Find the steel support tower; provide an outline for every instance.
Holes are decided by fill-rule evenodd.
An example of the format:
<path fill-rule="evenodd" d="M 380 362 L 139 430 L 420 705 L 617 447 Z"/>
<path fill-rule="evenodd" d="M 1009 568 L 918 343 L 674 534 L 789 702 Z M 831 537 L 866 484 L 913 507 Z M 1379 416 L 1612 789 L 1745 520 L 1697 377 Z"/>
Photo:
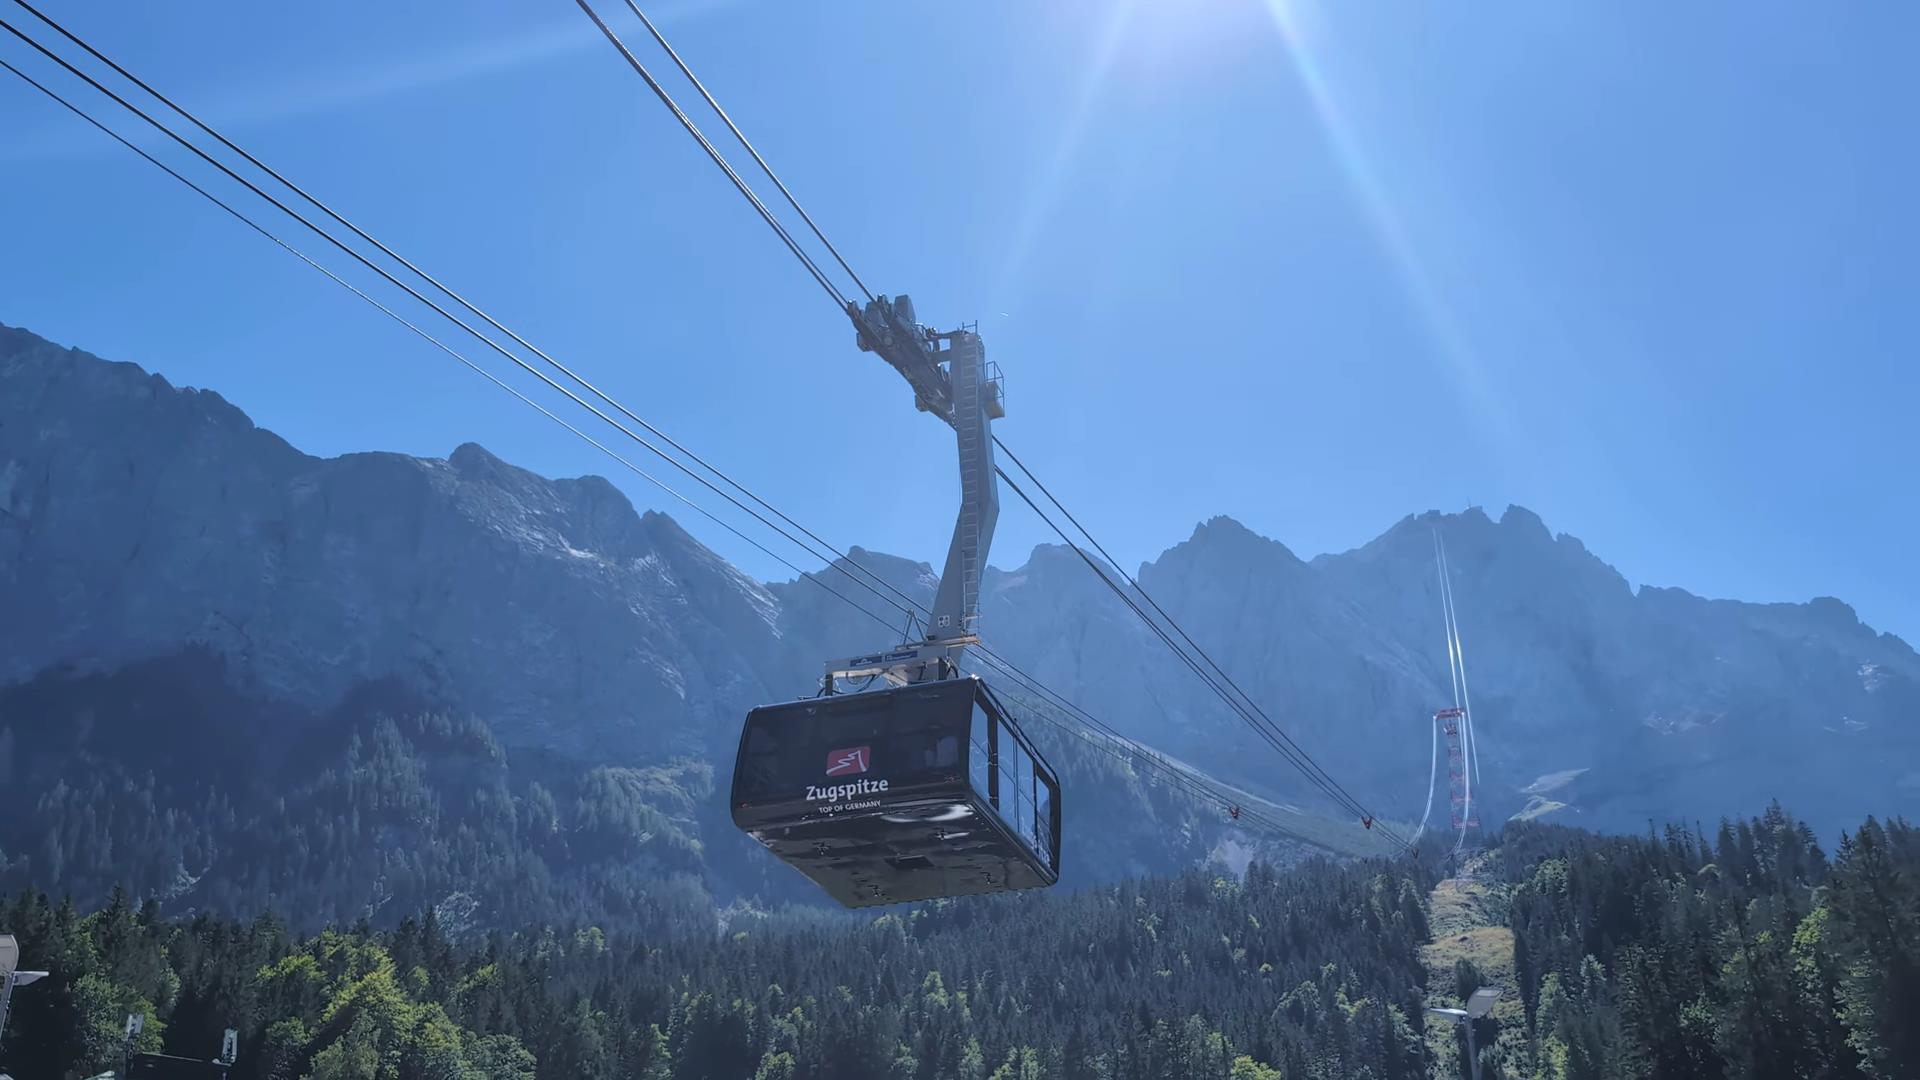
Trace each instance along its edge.
<path fill-rule="evenodd" d="M 1463 731 L 1465 711 L 1457 706 L 1436 711 L 1434 718 L 1446 739 L 1452 828 L 1457 831 L 1480 826 L 1477 809 L 1472 803 Z"/>

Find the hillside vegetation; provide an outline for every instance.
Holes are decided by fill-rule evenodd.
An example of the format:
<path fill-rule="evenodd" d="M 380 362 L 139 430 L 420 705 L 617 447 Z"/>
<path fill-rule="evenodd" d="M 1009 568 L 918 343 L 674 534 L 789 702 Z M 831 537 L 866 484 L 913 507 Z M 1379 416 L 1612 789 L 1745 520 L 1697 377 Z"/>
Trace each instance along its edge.
<path fill-rule="evenodd" d="M 364 919 L 381 930 L 433 907 L 454 931 L 587 921 L 613 930 L 644 920 L 663 894 L 706 908 L 747 896 L 763 906 L 821 902 L 820 893 L 735 829 L 726 815 L 723 777 L 704 758 L 677 758 L 650 765 L 586 764 L 502 747 L 487 722 L 439 708 L 394 682 L 364 686 L 323 714 L 236 691 L 226 662 L 207 650 L 192 650 L 107 673 L 52 672 L 0 692 L 0 894 L 36 886 L 96 907 L 118 886 L 171 908 L 244 917 L 273 908 L 300 932 Z M 1094 751 L 1041 724 L 1034 732 L 1067 785 L 1063 879 L 1070 886 L 1208 864 L 1227 825 L 1225 813 L 1126 757 Z M 1254 853 L 1278 862 L 1298 861 L 1304 848 L 1282 836 L 1239 832 L 1236 866 Z M 1330 847 L 1365 837 L 1360 828 L 1262 808 Z"/>
<path fill-rule="evenodd" d="M 20 936 L 25 956 L 55 974 L 21 994 L 0 1058 L 22 1076 L 79 1075 L 116 1064 L 125 1013 L 148 1016 L 140 1048 L 209 1056 L 229 1023 L 243 1032 L 235 1078 L 553 1077 L 958 1080 L 1337 1080 L 1460 1076 L 1464 1054 L 1446 1029 L 1425 1027 L 1422 1003 L 1454 1000 L 1488 977 L 1475 960 L 1507 955 L 1514 985 L 1478 1035 L 1490 1078 L 1911 1078 L 1920 1066 L 1920 835 L 1908 824 L 1867 822 L 1825 856 L 1806 827 L 1777 809 L 1704 838 L 1684 829 L 1626 839 L 1538 825 L 1516 827 L 1479 862 L 1484 876 L 1467 890 L 1413 860 L 1305 864 L 1283 872 L 1256 862 L 1242 879 L 1194 873 L 1083 890 L 937 903 L 878 914 L 715 912 L 667 891 L 618 932 L 579 922 L 483 936 L 453 934 L 431 909 L 382 932 L 364 923 L 302 936 L 271 914 L 240 923 L 206 916 L 174 920 L 119 893 L 91 915 L 29 892 L 0 909 L 0 923 Z M 1511 925 L 1486 953 L 1473 931 L 1503 918 Z M 1473 948 L 1455 955 L 1444 946 L 1464 934 Z"/>

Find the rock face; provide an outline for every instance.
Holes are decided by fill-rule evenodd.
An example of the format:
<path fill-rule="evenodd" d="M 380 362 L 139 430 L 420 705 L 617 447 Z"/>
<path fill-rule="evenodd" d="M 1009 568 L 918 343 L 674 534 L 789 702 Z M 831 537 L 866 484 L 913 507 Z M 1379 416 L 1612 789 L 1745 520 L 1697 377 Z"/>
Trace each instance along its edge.
<path fill-rule="evenodd" d="M 642 764 L 681 754 L 724 760 L 745 707 L 803 691 L 826 656 L 871 647 L 876 628 L 806 581 L 764 585 L 746 578 L 659 513 L 639 513 L 602 479 L 543 480 L 468 444 L 442 460 L 373 453 L 321 460 L 298 452 L 219 397 L 0 327 L 0 686 L 59 665 L 106 670 L 199 644 L 216 651 L 248 689 L 322 710 L 367 680 L 396 676 L 486 718 L 504 747 L 583 762 Z M 1647 820 L 1750 812 L 1773 796 L 1825 826 L 1920 807 L 1920 658 L 1902 641 L 1864 628 L 1844 604 L 1752 605 L 1630 585 L 1572 537 L 1554 535 L 1531 512 L 1512 507 L 1496 521 L 1479 512 L 1409 517 L 1363 548 L 1308 561 L 1222 517 L 1138 571 L 1139 582 L 1303 746 L 1382 815 L 1417 820 L 1426 788 L 1432 709 L 1450 701 L 1432 551 L 1436 531 L 1445 537 L 1454 571 L 1490 818 L 1544 805 L 1536 781 L 1555 773 L 1550 799 L 1587 824 L 1639 829 Z M 1307 802 L 1313 792 L 1200 686 L 1066 548 L 1041 547 L 1017 570 L 988 572 L 982 593 L 985 633 L 994 649 L 1129 734 L 1284 801 Z M 935 583 L 928 566 L 855 549 L 851 557 L 924 601 Z"/>
<path fill-rule="evenodd" d="M 1448 547 L 1480 750 L 1486 821 L 1544 811 L 1600 828 L 1643 829 L 1648 821 L 1713 819 L 1777 798 L 1831 830 L 1865 815 L 1920 811 L 1920 658 L 1903 640 L 1865 628 L 1838 600 L 1768 605 L 1701 599 L 1678 589 L 1634 588 L 1572 537 L 1552 534 L 1534 513 L 1514 506 L 1495 521 L 1481 512 L 1411 516 L 1360 549 L 1305 561 L 1228 519 L 1214 519 L 1136 574 L 1143 588 L 1286 730 L 1376 811 L 1402 821 L 1419 819 L 1434 747 L 1430 714 L 1451 701 L 1434 555 L 1436 532 Z M 988 634 L 1044 679 L 1149 741 L 1226 778 L 1306 798 L 1311 790 L 1240 724 L 1062 549 L 1038 551 L 1025 568 L 989 579 Z M 1434 814 L 1445 820 L 1445 775 L 1440 776 Z"/>
<path fill-rule="evenodd" d="M 217 649 L 254 688 L 295 702 L 324 707 L 367 678 L 395 675 L 450 690 L 487 716 L 506 743 L 616 760 L 705 748 L 715 727 L 735 723 L 742 704 L 764 698 L 779 614 L 772 596 L 656 513 L 637 515 L 623 495 L 601 478 L 546 481 L 466 444 L 441 461 L 370 452 L 325 460 L 301 454 L 211 392 L 176 389 L 159 376 L 51 346 L 21 331 L 0 329 L 0 577 L 10 616 L 0 624 L 0 682 L 16 682 L 59 662 L 107 669 L 199 641 Z"/>

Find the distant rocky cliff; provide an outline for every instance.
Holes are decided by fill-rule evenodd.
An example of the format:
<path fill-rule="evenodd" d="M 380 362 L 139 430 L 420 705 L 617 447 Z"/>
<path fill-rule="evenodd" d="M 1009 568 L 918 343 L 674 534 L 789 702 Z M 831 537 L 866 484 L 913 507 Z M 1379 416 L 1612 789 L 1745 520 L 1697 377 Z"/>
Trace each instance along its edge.
<path fill-rule="evenodd" d="M 369 679 L 394 678 L 483 718 L 504 748 L 575 762 L 643 765 L 686 755 L 723 763 L 745 707 L 805 692 L 823 656 L 872 643 L 859 617 L 807 582 L 764 584 L 746 578 L 660 513 L 639 513 L 604 479 L 544 480 L 466 444 L 441 461 L 374 452 L 321 460 L 299 452 L 217 396 L 0 326 L 0 686 L 60 665 L 103 672 L 200 644 L 223 658 L 231 678 L 251 693 L 323 711 Z M 1426 787 L 1432 709 L 1448 702 L 1432 536 L 1443 533 L 1453 564 L 1491 821 L 1516 812 L 1559 814 L 1593 825 L 1640 829 L 1647 819 L 1744 813 L 1775 795 L 1818 824 L 1920 809 L 1920 658 L 1901 640 L 1866 629 L 1839 600 L 1760 606 L 1630 585 L 1572 537 L 1554 535 L 1532 512 L 1511 507 L 1496 521 L 1478 511 L 1408 517 L 1362 548 L 1309 561 L 1223 517 L 1138 570 L 1140 583 L 1318 758 L 1384 815 L 1418 819 Z M 983 624 L 996 649 L 1124 731 L 1280 800 L 1307 801 L 1304 787 L 1152 639 L 1066 548 L 1039 547 L 1020 568 L 987 574 Z M 855 549 L 853 556 L 912 593 L 931 594 L 928 566 Z"/>
<path fill-rule="evenodd" d="M 707 551 L 662 514 L 636 514 L 624 495 L 600 478 L 549 481 L 507 465 L 471 443 L 441 461 L 372 452 L 322 460 L 300 453 L 212 392 L 175 388 L 159 376 L 50 345 L 22 331 L 0 329 L 0 588 L 8 598 L 0 630 L 0 682 L 21 680 L 56 663 L 108 668 L 199 642 L 226 655 L 235 674 L 274 696 L 325 707 L 361 681 L 392 674 L 448 690 L 488 718 L 503 741 L 577 756 L 622 759 L 702 749 L 716 729 L 734 725 L 742 706 L 771 695 L 778 611 L 770 593 Z"/>

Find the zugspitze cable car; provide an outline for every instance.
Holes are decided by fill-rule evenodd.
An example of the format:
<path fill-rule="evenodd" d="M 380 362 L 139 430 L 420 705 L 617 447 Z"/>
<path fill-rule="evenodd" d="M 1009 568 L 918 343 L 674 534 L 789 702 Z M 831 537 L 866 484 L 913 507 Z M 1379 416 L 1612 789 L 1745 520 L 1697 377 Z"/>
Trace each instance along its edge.
<path fill-rule="evenodd" d="M 962 505 L 924 641 L 880 654 L 830 661 L 818 697 L 753 709 L 744 726 L 731 790 L 734 823 L 849 908 L 1053 885 L 1060 875 L 1061 806 L 1058 779 L 984 681 L 959 674 L 957 660 L 975 642 L 979 578 L 998 514 L 990 421 L 1005 414 L 998 379 L 986 363 L 980 338 L 971 328 L 939 334 L 917 324 L 907 296 L 848 305 L 862 351 L 877 352 L 905 376 L 915 389 L 917 408 L 933 412 L 955 428 L 960 460 Z M 883 689 L 839 693 L 846 680 L 883 683 Z"/>
<path fill-rule="evenodd" d="M 733 788 L 734 822 L 849 908 L 1051 885 L 1058 879 L 1059 798 L 1056 778 L 977 677 L 954 677 L 859 693 L 829 695 L 752 710 L 743 733 Z"/>

